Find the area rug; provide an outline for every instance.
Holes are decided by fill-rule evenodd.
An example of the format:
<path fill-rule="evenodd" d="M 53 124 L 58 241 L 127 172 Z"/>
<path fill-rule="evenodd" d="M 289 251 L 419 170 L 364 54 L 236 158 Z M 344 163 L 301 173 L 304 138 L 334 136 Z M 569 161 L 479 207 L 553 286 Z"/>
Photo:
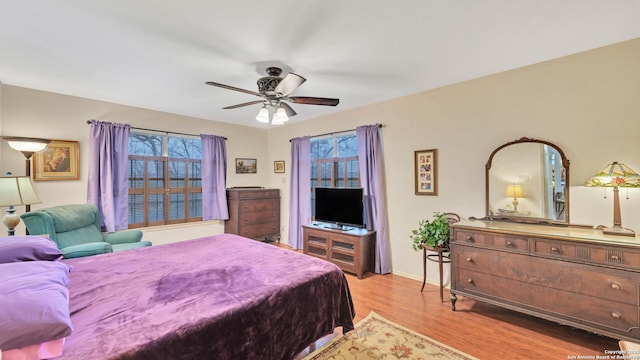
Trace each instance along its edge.
<path fill-rule="evenodd" d="M 319 360 L 330 359 L 341 360 L 392 359 L 406 359 L 410 360 L 439 359 L 471 360 L 475 358 L 446 345 L 419 334 L 383 318 L 372 311 L 368 316 L 357 324 L 354 330 L 344 335 L 338 336 L 327 344 L 308 355 L 302 360 Z"/>

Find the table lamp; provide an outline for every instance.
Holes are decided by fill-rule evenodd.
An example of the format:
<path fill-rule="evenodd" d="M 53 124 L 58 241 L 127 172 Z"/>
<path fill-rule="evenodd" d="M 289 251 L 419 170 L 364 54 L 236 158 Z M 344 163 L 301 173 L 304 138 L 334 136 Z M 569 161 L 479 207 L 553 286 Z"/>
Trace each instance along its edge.
<path fill-rule="evenodd" d="M 8 206 L 7 214 L 3 218 L 3 223 L 8 229 L 8 235 L 12 237 L 15 233 L 15 227 L 20 223 L 20 217 L 15 212 L 14 206 L 19 206 L 23 205 L 36 204 L 41 202 L 32 185 L 30 177 L 24 176 L 8 176 L 6 177 L 0 177 L 0 207 Z"/>
<path fill-rule="evenodd" d="M 517 207 L 519 203 L 517 199 L 520 198 L 524 198 L 524 195 L 522 190 L 522 186 L 519 184 L 509 184 L 507 185 L 506 196 L 514 199 L 512 203 L 514 207 L 514 213 L 518 213 L 518 211 Z"/>
<path fill-rule="evenodd" d="M 622 228 L 619 195 L 619 187 L 640 187 L 640 175 L 624 164 L 615 161 L 607 165 L 607 166 L 588 180 L 585 186 L 596 187 L 612 187 L 614 192 L 613 227 L 603 227 L 603 233 L 612 235 L 635 236 L 635 232 L 630 229 Z"/>

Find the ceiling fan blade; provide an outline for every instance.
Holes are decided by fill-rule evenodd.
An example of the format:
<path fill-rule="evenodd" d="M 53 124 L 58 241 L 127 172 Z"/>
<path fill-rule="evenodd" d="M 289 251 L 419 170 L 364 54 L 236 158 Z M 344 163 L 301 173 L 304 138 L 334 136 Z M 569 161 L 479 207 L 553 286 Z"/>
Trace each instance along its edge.
<path fill-rule="evenodd" d="M 283 102 L 280 102 L 280 106 L 284 109 L 288 117 L 291 117 L 297 115 L 297 114 L 293 108 L 289 105 Z"/>
<path fill-rule="evenodd" d="M 232 90 L 257 96 L 263 97 L 263 95 L 257 92 L 249 90 L 239 88 L 232 86 L 214 82 L 208 80 L 205 84 L 213 86 L 220 87 L 225 89 Z"/>
<path fill-rule="evenodd" d="M 303 77 L 293 73 L 288 73 L 279 83 L 274 90 L 276 94 L 280 96 L 285 97 L 297 89 L 300 85 L 307 80 Z"/>
<path fill-rule="evenodd" d="M 296 103 L 305 104 L 316 105 L 335 106 L 339 104 L 339 99 L 331 98 L 306 97 L 298 96 L 296 97 L 290 97 L 286 100 Z"/>
<path fill-rule="evenodd" d="M 263 103 L 263 100 L 255 100 L 257 101 L 253 101 L 239 104 L 225 107 L 222 109 L 233 109 L 246 106 L 252 105 L 260 103 Z"/>

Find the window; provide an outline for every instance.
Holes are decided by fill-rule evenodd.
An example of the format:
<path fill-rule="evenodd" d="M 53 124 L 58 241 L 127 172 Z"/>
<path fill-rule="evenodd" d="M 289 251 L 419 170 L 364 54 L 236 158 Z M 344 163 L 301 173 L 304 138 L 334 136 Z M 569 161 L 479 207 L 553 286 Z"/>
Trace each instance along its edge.
<path fill-rule="evenodd" d="M 129 209 L 128 223 L 131 228 L 200 221 L 202 216 L 201 142 L 199 138 L 193 138 L 132 132 L 129 138 L 129 165 L 128 169 L 129 187 L 128 203 Z"/>
<path fill-rule="evenodd" d="M 360 187 L 360 179 L 358 157 L 358 141 L 355 132 L 349 132 L 335 135 L 313 138 L 310 140 L 311 150 L 311 178 L 312 188 L 311 195 L 312 215 L 315 216 L 315 187 L 328 187 L 355 188 Z"/>

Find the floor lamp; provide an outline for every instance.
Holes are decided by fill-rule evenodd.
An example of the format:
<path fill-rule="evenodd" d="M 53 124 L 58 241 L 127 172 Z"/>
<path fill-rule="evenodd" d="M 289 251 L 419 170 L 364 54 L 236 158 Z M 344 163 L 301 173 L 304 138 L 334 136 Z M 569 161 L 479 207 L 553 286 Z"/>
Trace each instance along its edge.
<path fill-rule="evenodd" d="M 25 163 L 25 176 L 31 178 L 31 159 L 34 153 L 41 151 L 45 149 L 50 140 L 46 139 L 37 138 L 21 137 L 6 137 L 6 136 L 2 138 L 8 142 L 9 146 L 13 149 L 21 152 L 26 158 Z M 25 208 L 25 212 L 30 212 L 30 205 L 26 203 Z"/>

